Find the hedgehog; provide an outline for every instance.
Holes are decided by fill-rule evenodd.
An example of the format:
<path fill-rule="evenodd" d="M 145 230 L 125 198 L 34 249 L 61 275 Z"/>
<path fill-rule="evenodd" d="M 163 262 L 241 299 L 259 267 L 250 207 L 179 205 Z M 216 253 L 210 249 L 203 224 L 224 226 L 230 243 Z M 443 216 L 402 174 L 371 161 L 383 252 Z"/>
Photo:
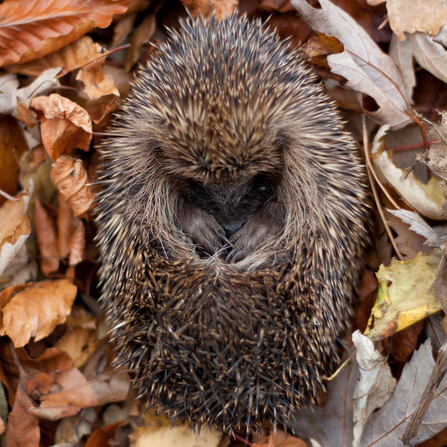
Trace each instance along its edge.
<path fill-rule="evenodd" d="M 172 419 L 191 423 L 194 429 L 213 426 L 227 433 L 257 433 L 267 424 L 289 428 L 293 411 L 316 400 L 326 378 L 339 363 L 341 337 L 347 329 L 368 239 L 368 193 L 365 174 L 353 137 L 345 131 L 341 115 L 325 95 L 323 87 L 297 53 L 259 20 L 250 20 L 235 13 L 221 20 L 182 19 L 179 30 L 169 30 L 169 39 L 157 49 L 157 55 L 140 70 L 135 83 L 101 146 L 100 190 L 97 196 L 98 243 L 100 248 L 102 297 L 117 350 L 116 364 L 133 372 L 133 384 L 151 407 L 167 412 Z"/>

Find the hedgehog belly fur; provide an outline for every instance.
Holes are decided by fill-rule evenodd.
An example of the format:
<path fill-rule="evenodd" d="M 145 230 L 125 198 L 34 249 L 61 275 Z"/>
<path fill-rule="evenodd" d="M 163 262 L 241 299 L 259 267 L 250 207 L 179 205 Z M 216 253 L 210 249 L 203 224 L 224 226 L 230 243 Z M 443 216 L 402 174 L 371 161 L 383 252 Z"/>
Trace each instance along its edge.
<path fill-rule="evenodd" d="M 222 430 L 256 432 L 267 422 L 287 426 L 291 412 L 316 398 L 324 376 L 330 374 L 338 363 L 338 339 L 346 328 L 367 242 L 367 191 L 365 177 L 352 137 L 344 131 L 340 115 L 298 56 L 258 21 L 250 21 L 235 14 L 221 21 L 183 20 L 180 32 L 173 31 L 154 59 L 142 70 L 101 148 L 103 163 L 97 205 L 103 298 L 118 350 L 117 364 L 124 365 L 135 374 L 134 384 L 149 403 L 196 427 L 213 424 Z"/>

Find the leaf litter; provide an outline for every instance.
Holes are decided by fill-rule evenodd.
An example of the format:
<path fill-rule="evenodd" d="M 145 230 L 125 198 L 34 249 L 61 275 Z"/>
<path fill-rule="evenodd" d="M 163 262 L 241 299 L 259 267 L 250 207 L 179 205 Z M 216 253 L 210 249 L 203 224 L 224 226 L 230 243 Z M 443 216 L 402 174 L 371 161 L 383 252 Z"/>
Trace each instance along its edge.
<path fill-rule="evenodd" d="M 91 447 L 139 445 L 181 445 L 234 446 L 243 444 L 267 447 L 304 446 L 396 446 L 429 442 L 442 446 L 447 423 L 445 363 L 443 359 L 447 286 L 446 174 L 447 10 L 440 0 L 334 1 L 253 2 L 249 0 L 182 1 L 193 17 L 215 14 L 218 19 L 237 8 L 263 20 L 267 13 L 283 39 L 291 36 L 291 43 L 322 78 L 329 95 L 340 105 L 348 126 L 365 150 L 369 176 L 374 186 L 379 232 L 367 257 L 357 322 L 369 337 L 353 331 L 353 343 L 357 351 L 334 378 L 330 378 L 320 407 L 298 410 L 293 421 L 294 433 L 272 432 L 266 427 L 263 436 L 234 440 L 215 432 L 191 435 L 189 427 L 170 427 L 169 420 L 152 412 L 144 414 L 144 403 L 130 387 L 130 377 L 123 371 L 113 370 L 114 347 L 107 343 L 108 328 L 98 306 L 98 253 L 94 243 L 94 185 L 99 152 L 92 147 L 100 142 L 115 111 L 127 93 L 138 66 L 155 56 L 150 44 L 166 40 L 165 26 L 176 26 L 180 12 L 146 0 L 82 0 L 78 2 L 47 0 L 5 0 L 0 6 L 0 107 L 0 324 L 0 431 L 7 446 L 84 445 Z M 358 124 L 362 114 L 369 118 L 362 129 Z M 441 350 L 434 362 L 432 345 Z M 377 271 L 378 291 L 373 275 Z"/>

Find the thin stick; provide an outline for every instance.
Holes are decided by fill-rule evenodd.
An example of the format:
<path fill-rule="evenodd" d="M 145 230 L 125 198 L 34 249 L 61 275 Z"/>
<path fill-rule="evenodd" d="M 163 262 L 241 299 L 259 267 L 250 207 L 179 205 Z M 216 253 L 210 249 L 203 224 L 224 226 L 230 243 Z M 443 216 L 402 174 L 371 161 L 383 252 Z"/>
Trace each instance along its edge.
<path fill-rule="evenodd" d="M 330 381 L 337 377 L 337 376 L 341 371 L 348 363 L 357 352 L 356 348 L 350 355 L 336 371 L 329 377 L 324 376 L 323 378 L 328 381 Z"/>
<path fill-rule="evenodd" d="M 374 177 L 371 171 L 370 166 L 370 160 L 369 163 L 367 162 L 367 171 L 371 187 L 373 193 L 377 208 L 384 225 L 394 249 L 398 257 L 401 261 L 405 260 L 399 250 L 396 243 L 389 226 L 386 220 L 373 178 Z M 365 154 L 370 154 L 369 153 L 369 145 L 366 126 L 366 116 L 362 115 L 363 138 L 363 142 L 365 150 Z M 370 156 L 366 155 L 367 161 Z M 400 209 L 399 207 L 396 209 Z"/>
<path fill-rule="evenodd" d="M 20 200 L 11 196 L 2 190 L 0 188 L 0 195 L 14 202 L 19 202 Z"/>

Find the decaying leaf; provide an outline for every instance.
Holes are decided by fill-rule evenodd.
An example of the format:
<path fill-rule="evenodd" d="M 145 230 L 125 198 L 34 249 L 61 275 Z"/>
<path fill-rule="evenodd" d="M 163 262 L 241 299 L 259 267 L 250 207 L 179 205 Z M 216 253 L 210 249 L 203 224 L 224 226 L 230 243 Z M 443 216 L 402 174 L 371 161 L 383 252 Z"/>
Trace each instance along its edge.
<path fill-rule="evenodd" d="M 440 262 L 442 253 L 438 250 L 434 250 L 430 255 L 420 254 L 410 261 L 398 261 L 393 259 L 389 268 L 381 265 L 377 275 L 379 283 L 379 291 L 377 299 L 368 322 L 368 326 L 364 334 L 373 339 L 381 339 L 386 338 L 437 311 L 441 309 L 440 303 L 435 299 L 434 294 L 430 289 L 435 278 L 438 266 Z"/>
<path fill-rule="evenodd" d="M 63 323 L 70 311 L 78 289 L 66 280 L 46 281 L 33 284 L 14 294 L 14 286 L 7 289 L 0 293 L 0 302 L 2 306 L 2 320 L 0 328 L 0 334 L 9 336 L 12 340 L 15 347 L 21 347 L 27 344 L 32 336 L 37 341 L 49 335 L 57 325 Z"/>
<path fill-rule="evenodd" d="M 183 5 L 187 8 L 190 14 L 196 19 L 200 13 L 203 17 L 208 18 L 213 14 L 219 20 L 225 17 L 226 14 L 231 15 L 235 8 L 238 4 L 238 0 L 215 0 L 211 1 L 205 0 L 182 0 Z"/>
<path fill-rule="evenodd" d="M 74 232 L 70 242 L 70 248 L 69 265 L 73 266 L 77 264 L 83 260 L 85 256 L 85 228 L 84 224 L 82 220 L 80 220 Z"/>
<path fill-rule="evenodd" d="M 87 173 L 84 168 L 81 160 L 75 160 L 69 157 L 62 156 L 53 164 L 51 174 L 51 179 L 64 198 L 70 205 L 74 212 L 74 216 L 79 216 L 86 212 L 93 207 L 94 197 L 91 186 L 87 184 L 88 180 Z"/>
<path fill-rule="evenodd" d="M 353 419 L 355 424 L 353 431 L 354 434 L 353 447 L 359 447 L 363 430 L 368 419 L 372 413 L 390 399 L 396 385 L 396 380 L 392 375 L 390 367 L 387 362 L 387 358 L 384 358 L 379 352 L 375 350 L 373 342 L 356 330 L 353 335 L 352 338 L 357 351 L 356 356 L 359 367 L 360 377 L 354 392 L 353 399 Z"/>
<path fill-rule="evenodd" d="M 20 250 L 31 232 L 31 224 L 26 214 L 32 189 L 27 192 L 20 193 L 17 197 L 18 202 L 8 201 L 0 208 L 0 276 L 2 275 L 7 265 L 10 263 Z"/>
<path fill-rule="evenodd" d="M 87 112 L 77 104 L 57 94 L 52 94 L 48 97 L 42 96 L 35 98 L 31 101 L 31 107 L 36 110 L 42 112 L 39 118 L 42 123 L 42 141 L 48 153 L 53 160 L 57 160 L 62 154 L 69 154 L 73 148 L 78 148 L 88 152 L 92 138 L 92 127 L 91 120 Z"/>
<path fill-rule="evenodd" d="M 310 27 L 329 36 L 334 36 L 343 44 L 345 51 L 341 53 L 329 55 L 327 59 L 332 72 L 341 76 L 347 80 L 347 85 L 362 94 L 361 104 L 364 112 L 379 124 L 387 124 L 395 128 L 402 127 L 410 122 L 408 111 L 409 99 L 406 95 L 406 91 L 401 74 L 389 56 L 383 52 L 360 25 L 344 11 L 336 6 L 328 0 L 320 0 L 318 9 L 313 7 L 305 0 L 292 0 L 293 6 L 297 9 L 301 16 Z M 369 98 L 373 98 L 374 104 L 369 104 Z"/>
<path fill-rule="evenodd" d="M 80 0 L 76 2 L 61 2 L 57 0 L 5 0 L 0 6 L 0 15 L 2 19 L 0 23 L 0 66 L 19 62 L 23 63 L 40 57 L 58 50 L 88 32 L 95 27 L 105 28 L 109 25 L 114 14 L 119 14 L 126 11 L 129 0 Z"/>

